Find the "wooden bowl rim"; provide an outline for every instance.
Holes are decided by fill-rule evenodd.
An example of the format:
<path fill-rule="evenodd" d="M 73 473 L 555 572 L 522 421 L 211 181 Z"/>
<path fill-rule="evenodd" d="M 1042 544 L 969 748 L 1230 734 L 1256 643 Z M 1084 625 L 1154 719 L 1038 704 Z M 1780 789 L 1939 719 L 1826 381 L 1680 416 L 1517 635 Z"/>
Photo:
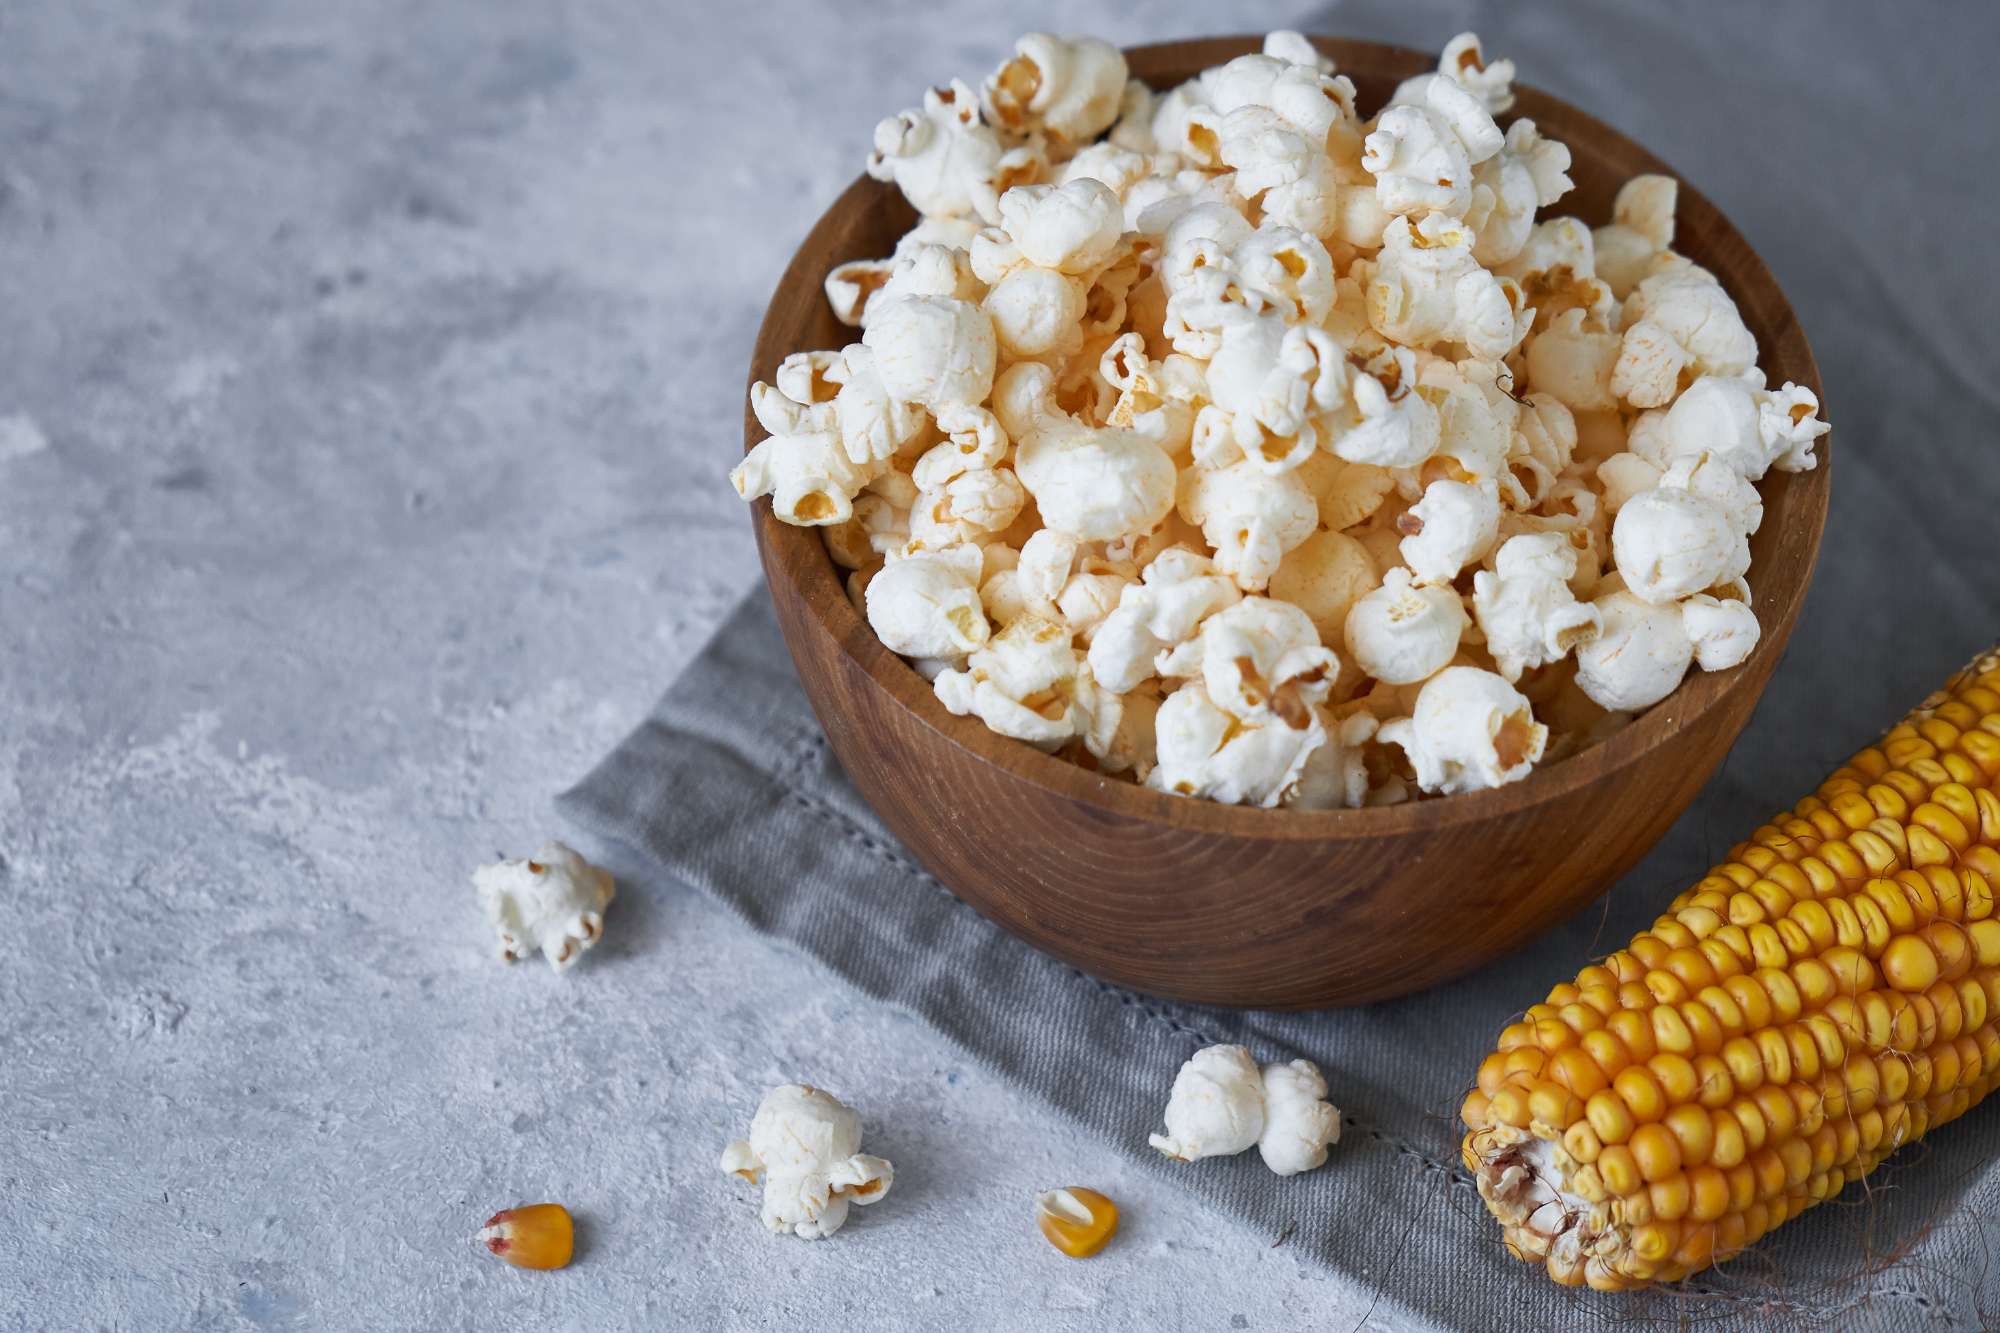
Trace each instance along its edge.
<path fill-rule="evenodd" d="M 889 695 L 940 739 L 1044 792 L 1125 819 L 1169 828 L 1269 841 L 1317 841 L 1430 833 L 1493 820 L 1561 800 L 1645 760 L 1677 728 L 1699 726 L 1726 692 L 1755 675 L 1744 665 L 1715 673 L 1694 668 L 1674 693 L 1606 740 L 1500 788 L 1358 810 L 1308 811 L 1230 805 L 1168 794 L 1101 775 L 989 730 L 979 719 L 949 714 L 914 668 L 883 646 L 853 605 L 816 529 L 780 523 L 767 498 L 752 506 L 756 540 L 782 558 L 764 564 L 783 568 L 793 593 L 813 612 L 812 623 Z M 1785 376 L 1813 390 L 1825 404 L 1817 363 L 1793 309 L 1759 254 L 1705 195 L 1648 149 L 1564 100 L 1518 81 L 1512 119 L 1554 108 L 1593 138 L 1640 159 L 1640 170 L 1670 175 L 1679 183 L 1677 226 L 1699 217 L 1714 247 L 1736 242 L 1750 263 L 1741 280 L 1768 290 L 1796 336 L 1796 359 Z M 868 206 L 891 187 L 862 174 L 820 216 L 782 275 L 760 327 L 752 355 L 750 383 L 798 348 L 773 346 L 787 295 L 808 292 L 822 300 L 824 273 L 816 261 L 845 213 Z M 1763 632 L 1752 657 L 1783 651 L 1812 582 L 1830 502 L 1830 432 L 1819 440 L 1817 468 L 1790 476 L 1790 486 L 1803 486 L 1809 542 L 1795 583 L 1759 591 L 1756 604 Z M 1124 48 L 1133 65 L 1197 58 L 1205 67 L 1261 48 L 1261 36 L 1247 34 L 1168 41 Z M 1380 65 L 1418 72 L 1435 68 L 1435 57 L 1405 46 L 1314 36 L 1314 45 L 1337 59 L 1341 71 Z M 766 434 L 745 406 L 745 452 Z M 1760 365 L 1780 350 L 1759 346 Z"/>

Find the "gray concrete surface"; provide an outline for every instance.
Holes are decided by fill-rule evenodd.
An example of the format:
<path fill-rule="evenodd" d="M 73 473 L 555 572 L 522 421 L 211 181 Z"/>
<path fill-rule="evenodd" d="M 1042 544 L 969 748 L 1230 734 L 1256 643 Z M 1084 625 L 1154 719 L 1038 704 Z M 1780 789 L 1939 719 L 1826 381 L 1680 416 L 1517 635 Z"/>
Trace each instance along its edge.
<path fill-rule="evenodd" d="M 723 474 L 738 446 L 743 364 L 768 289 L 814 213 L 857 171 L 871 125 L 933 79 L 983 72 L 1019 30 L 1056 23 L 1122 39 L 1308 20 L 1282 4 L 1226 23 L 1172 7 L 724 6 L 702 14 L 628 0 L 568 4 L 19 0 L 0 7 L 0 931 L 0 1330 L 1356 1326 L 1368 1297 L 1146 1180 L 981 1074 L 909 1018 L 868 1005 L 681 891 L 627 884 L 601 947 L 568 977 L 493 960 L 466 876 L 497 850 L 523 854 L 553 829 L 549 800 L 622 734 L 755 576 L 748 526 Z M 822 1083 L 855 1101 L 899 1176 L 894 1196 L 821 1246 L 765 1236 L 750 1197 L 713 1168 L 765 1086 L 791 1077 Z M 517 1273 L 473 1248 L 470 1233 L 498 1206 L 561 1199 L 583 1220 L 581 1259 L 562 1274 Z M 1060 1261 L 1029 1226 L 1033 1190 L 1087 1181 L 1127 1205 L 1117 1250 L 1088 1265 Z M 1456 14 L 1418 25 L 1442 41 Z"/>

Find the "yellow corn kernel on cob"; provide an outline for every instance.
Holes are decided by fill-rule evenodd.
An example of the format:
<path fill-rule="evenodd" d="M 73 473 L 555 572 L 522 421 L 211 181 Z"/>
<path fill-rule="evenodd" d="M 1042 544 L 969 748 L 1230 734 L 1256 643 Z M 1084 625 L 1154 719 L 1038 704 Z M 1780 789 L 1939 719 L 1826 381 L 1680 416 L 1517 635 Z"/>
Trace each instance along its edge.
<path fill-rule="evenodd" d="M 1682 1278 L 1749 1246 L 1777 1225 L 1871 1172 L 1889 1153 L 1976 1105 L 2000 1080 L 2000 648 L 1977 660 L 1797 806 L 1759 829 L 1627 946 L 1553 991 L 1501 1034 L 1463 1105 L 1463 1160 L 1516 1256 L 1543 1265 L 1556 1282 L 1613 1291 Z"/>

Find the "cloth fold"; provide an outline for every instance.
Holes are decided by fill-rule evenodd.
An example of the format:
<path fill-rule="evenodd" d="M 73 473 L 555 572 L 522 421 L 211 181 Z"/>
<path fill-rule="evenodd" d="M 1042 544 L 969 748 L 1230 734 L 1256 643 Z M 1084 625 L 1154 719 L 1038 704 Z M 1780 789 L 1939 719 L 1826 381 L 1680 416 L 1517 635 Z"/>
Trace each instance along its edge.
<path fill-rule="evenodd" d="M 1685 1319 L 1718 1329 L 1835 1324 L 1844 1328 L 1979 1327 L 2000 1305 L 2000 1273 L 1993 1272 L 1981 1224 L 2000 1202 L 2000 1107 L 1983 1106 L 1729 1264 L 1676 1290 L 1610 1298 L 1560 1289 L 1507 1255 L 1458 1156 L 1457 1104 L 1500 1026 L 1593 954 L 1616 948 L 1744 831 L 1818 778 L 1797 759 L 1742 744 L 1721 776 L 1632 875 L 1583 915 L 1466 980 L 1403 1000 L 1315 1013 L 1238 1012 L 1165 1002 L 1095 980 L 1017 941 L 958 900 L 895 841 L 843 777 L 806 702 L 763 590 L 748 597 L 646 720 L 559 803 L 564 815 L 591 835 L 617 843 L 661 881 L 688 884 L 726 905 L 755 930 L 793 943 L 861 992 L 918 1015 L 995 1072 L 1220 1209 L 1298 1247 L 1420 1315 L 1462 1329 L 1547 1329 L 1615 1318 Z M 1319 1062 L 1344 1113 L 1343 1139 L 1325 1168 L 1278 1184 L 1254 1154 L 1191 1166 L 1169 1163 L 1146 1144 L 1178 1065 L 1201 1044 L 1240 1041 L 1261 1061 L 1302 1056 Z"/>

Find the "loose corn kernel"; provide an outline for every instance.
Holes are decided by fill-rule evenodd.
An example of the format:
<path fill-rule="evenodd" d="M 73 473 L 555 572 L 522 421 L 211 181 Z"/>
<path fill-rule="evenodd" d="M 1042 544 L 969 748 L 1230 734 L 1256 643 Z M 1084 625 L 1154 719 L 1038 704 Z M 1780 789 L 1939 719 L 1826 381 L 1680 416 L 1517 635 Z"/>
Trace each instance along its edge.
<path fill-rule="evenodd" d="M 562 1268 L 570 1262 L 573 1253 L 574 1229 L 571 1214 L 560 1204 L 544 1203 L 503 1210 L 489 1219 L 475 1237 L 490 1251 L 514 1266 L 542 1270 Z"/>
<path fill-rule="evenodd" d="M 1065 1255 L 1074 1258 L 1087 1258 L 1101 1251 L 1118 1229 L 1119 1214 L 1116 1204 L 1100 1192 L 1083 1187 L 1073 1186 L 1041 1193 L 1035 1200 L 1038 1227 L 1051 1244 Z"/>

